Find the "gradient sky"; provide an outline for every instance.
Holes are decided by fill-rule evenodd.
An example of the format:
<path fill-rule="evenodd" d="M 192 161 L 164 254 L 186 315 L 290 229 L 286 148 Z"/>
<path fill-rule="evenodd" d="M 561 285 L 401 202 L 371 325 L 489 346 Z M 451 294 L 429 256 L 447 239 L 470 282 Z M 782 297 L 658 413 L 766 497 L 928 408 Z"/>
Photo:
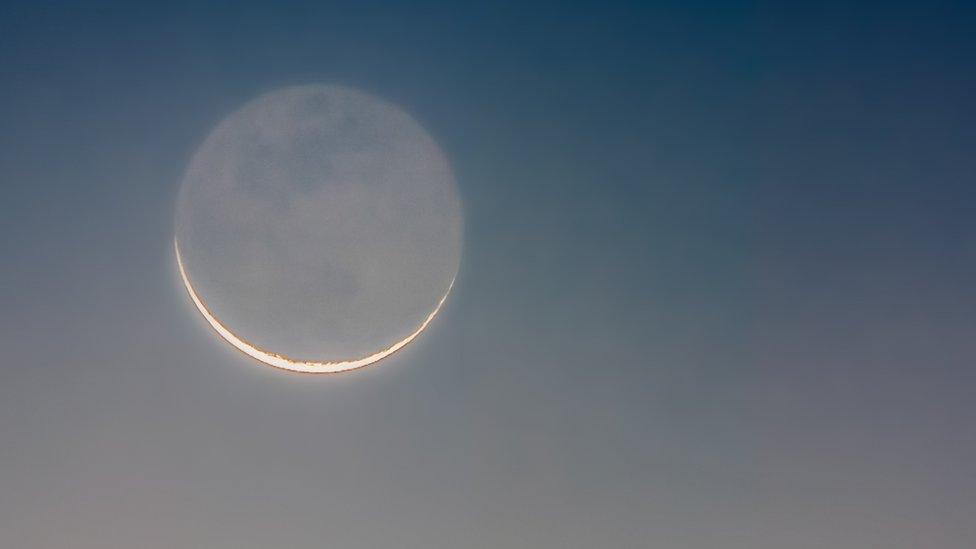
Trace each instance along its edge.
<path fill-rule="evenodd" d="M 15 548 L 244 548 L 593 549 L 972 548 L 976 542 L 976 200 L 976 43 L 974 10 L 949 3 L 783 6 L 773 3 L 582 4 L 288 4 L 87 4 L 81 7 L 8 3 L 0 6 L 0 310 L 0 545 Z M 452 161 L 462 197 L 466 229 L 461 271 L 445 310 L 415 344 L 379 365 L 347 375 L 312 377 L 278 371 L 248 360 L 212 334 L 179 285 L 172 249 L 174 203 L 189 158 L 216 123 L 250 99 L 278 87 L 317 82 L 351 85 L 395 102 L 425 125 Z"/>

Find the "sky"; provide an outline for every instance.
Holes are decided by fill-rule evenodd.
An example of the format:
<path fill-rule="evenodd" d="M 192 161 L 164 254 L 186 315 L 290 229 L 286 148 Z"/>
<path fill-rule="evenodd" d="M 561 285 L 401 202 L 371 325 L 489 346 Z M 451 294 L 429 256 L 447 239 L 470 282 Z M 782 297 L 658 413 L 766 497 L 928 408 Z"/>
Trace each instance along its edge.
<path fill-rule="evenodd" d="M 351 3 L 5 3 L 0 8 L 0 349 L 0 533 L 9 547 L 558 549 L 971 548 L 976 540 L 976 294 L 976 221 L 972 183 L 976 156 L 976 13 L 963 3 L 537 3 Z M 272 369 L 242 356 L 210 331 L 179 284 L 172 244 L 176 196 L 189 160 L 217 122 L 255 97 L 281 87 L 315 83 L 351 85 L 409 111 L 437 141 L 453 166 L 464 213 L 464 240 L 458 280 L 441 313 L 415 343 L 373 367 L 338 376 L 306 376 Z"/>

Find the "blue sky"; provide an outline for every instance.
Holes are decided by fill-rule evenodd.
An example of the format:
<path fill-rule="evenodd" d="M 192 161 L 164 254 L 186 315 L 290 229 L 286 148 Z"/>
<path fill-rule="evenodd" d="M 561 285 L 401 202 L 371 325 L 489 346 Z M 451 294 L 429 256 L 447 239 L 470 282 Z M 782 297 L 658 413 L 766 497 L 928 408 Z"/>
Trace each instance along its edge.
<path fill-rule="evenodd" d="M 973 215 L 974 100 L 972 8 L 950 3 L 823 4 L 703 3 L 649 6 L 642 3 L 502 4 L 471 7 L 453 3 L 34 5 L 7 3 L 0 7 L 0 180 L 6 195 L 0 220 L 0 345 L 0 530 L 11 547 L 179 547 L 668 548 L 971 547 L 976 480 L 974 293 L 976 219 Z M 282 86 L 319 82 L 355 86 L 408 110 L 434 136 L 453 164 L 465 212 L 465 239 L 460 275 L 443 313 L 415 345 L 374 368 L 339 377 L 296 377 L 249 362 L 211 335 L 178 286 L 171 246 L 175 197 L 190 156 L 217 122 L 255 96 Z"/>

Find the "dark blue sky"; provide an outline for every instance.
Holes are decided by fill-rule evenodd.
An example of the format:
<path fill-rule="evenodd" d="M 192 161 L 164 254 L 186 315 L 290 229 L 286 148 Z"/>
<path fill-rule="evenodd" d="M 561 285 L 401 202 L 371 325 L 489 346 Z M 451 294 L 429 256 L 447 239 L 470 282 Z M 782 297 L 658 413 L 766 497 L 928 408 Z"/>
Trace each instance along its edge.
<path fill-rule="evenodd" d="M 976 152 L 976 16 L 963 3 L 783 4 L 750 3 L 461 5 L 408 3 L 151 5 L 131 2 L 117 5 L 0 5 L 0 183 L 2 189 L 0 296 L 0 532 L 10 547 L 648 548 L 970 548 L 976 538 L 976 404 L 971 397 L 976 379 L 976 220 L 972 185 Z M 410 112 L 434 136 L 453 164 L 463 202 L 466 234 L 460 276 L 444 312 L 415 345 L 374 368 L 338 377 L 289 376 L 244 359 L 208 332 L 177 283 L 171 248 L 175 196 L 190 156 L 217 122 L 251 98 L 282 86 L 317 82 L 345 84 L 379 95 Z"/>

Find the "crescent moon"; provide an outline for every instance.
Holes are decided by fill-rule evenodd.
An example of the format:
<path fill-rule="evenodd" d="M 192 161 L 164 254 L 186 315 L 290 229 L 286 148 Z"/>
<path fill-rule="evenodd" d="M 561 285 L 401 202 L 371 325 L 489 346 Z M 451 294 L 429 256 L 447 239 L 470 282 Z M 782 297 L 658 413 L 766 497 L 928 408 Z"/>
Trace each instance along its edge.
<path fill-rule="evenodd" d="M 440 299 L 435 308 L 417 328 L 406 337 L 383 349 L 372 354 L 354 359 L 335 361 L 323 361 L 303 360 L 272 352 L 256 346 L 236 335 L 215 317 L 194 289 L 186 272 L 180 253 L 178 242 L 174 238 L 174 248 L 180 275 L 189 296 L 200 313 L 220 336 L 237 349 L 256 360 L 271 366 L 296 372 L 309 373 L 339 373 L 364 367 L 388 357 L 412 342 L 420 333 L 424 331 L 441 309 L 449 294 L 456 278 L 452 280 L 446 292 Z"/>

